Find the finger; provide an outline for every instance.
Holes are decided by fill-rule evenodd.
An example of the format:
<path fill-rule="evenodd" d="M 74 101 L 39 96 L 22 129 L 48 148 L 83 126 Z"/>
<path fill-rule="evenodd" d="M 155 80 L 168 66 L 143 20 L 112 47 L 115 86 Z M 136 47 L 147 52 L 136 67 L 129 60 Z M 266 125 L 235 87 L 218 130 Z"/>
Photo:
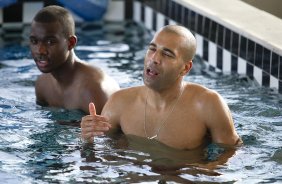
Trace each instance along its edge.
<path fill-rule="evenodd" d="M 89 111 L 90 115 L 95 116 L 96 114 L 96 110 L 95 106 L 93 102 L 92 102 L 90 103 L 89 104 Z"/>

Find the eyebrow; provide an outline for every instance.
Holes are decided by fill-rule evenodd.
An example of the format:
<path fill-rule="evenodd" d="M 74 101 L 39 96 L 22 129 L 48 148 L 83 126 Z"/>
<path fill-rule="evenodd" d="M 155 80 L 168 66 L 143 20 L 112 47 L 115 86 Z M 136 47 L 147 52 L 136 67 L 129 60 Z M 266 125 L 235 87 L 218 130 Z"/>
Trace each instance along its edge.
<path fill-rule="evenodd" d="M 176 56 L 176 55 L 173 51 L 169 49 L 164 47 L 162 50 L 166 52 L 168 52 L 174 56 L 175 58 Z M 157 45 L 153 43 L 150 43 L 149 46 L 157 47 Z"/>
<path fill-rule="evenodd" d="M 47 36 L 43 38 L 43 40 L 52 39 L 56 39 L 56 37 L 54 36 Z M 36 36 L 30 35 L 29 38 L 32 39 L 38 39 Z"/>

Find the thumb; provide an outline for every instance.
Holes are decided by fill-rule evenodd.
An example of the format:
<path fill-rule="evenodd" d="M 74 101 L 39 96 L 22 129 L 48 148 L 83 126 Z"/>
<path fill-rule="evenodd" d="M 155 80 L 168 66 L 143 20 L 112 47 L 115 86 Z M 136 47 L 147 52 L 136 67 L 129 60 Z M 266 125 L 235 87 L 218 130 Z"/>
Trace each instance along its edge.
<path fill-rule="evenodd" d="M 96 110 L 95 106 L 93 102 L 92 102 L 90 103 L 89 104 L 89 111 L 90 115 L 95 116 L 96 114 Z"/>

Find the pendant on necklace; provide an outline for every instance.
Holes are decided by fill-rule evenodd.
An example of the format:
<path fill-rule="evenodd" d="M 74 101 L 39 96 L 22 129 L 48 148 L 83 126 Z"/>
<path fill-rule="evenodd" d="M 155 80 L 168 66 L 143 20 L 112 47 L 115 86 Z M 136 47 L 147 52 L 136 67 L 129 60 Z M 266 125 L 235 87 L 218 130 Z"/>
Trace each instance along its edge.
<path fill-rule="evenodd" d="M 158 135 L 157 134 L 151 137 L 146 137 L 151 140 L 157 138 Z"/>

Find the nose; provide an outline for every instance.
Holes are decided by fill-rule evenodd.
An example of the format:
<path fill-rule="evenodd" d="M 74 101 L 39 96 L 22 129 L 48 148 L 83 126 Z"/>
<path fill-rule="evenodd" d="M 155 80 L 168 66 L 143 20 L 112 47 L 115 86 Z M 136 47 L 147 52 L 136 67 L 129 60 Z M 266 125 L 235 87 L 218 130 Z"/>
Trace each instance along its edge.
<path fill-rule="evenodd" d="M 160 51 L 157 50 L 153 53 L 152 54 L 150 60 L 155 64 L 160 64 L 161 60 L 161 56 Z"/>
<path fill-rule="evenodd" d="M 45 44 L 41 42 L 39 42 L 38 45 L 38 50 L 39 54 L 47 54 L 47 48 Z"/>

